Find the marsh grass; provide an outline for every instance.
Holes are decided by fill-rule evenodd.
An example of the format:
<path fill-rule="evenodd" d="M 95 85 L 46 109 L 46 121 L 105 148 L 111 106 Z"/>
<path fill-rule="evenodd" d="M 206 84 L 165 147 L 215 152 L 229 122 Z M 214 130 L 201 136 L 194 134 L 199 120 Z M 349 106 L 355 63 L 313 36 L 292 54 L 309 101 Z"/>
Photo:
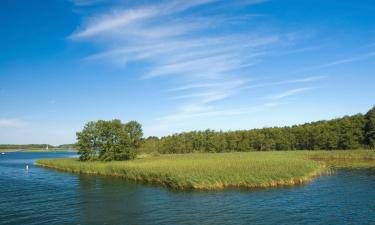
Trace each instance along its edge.
<path fill-rule="evenodd" d="M 307 182 L 316 176 L 328 171 L 331 164 L 327 164 L 326 161 L 339 160 L 343 160 L 347 161 L 352 160 L 357 161 L 365 159 L 370 162 L 370 165 L 375 166 L 375 152 L 369 151 L 333 151 L 329 152 L 325 151 L 312 152 L 308 151 L 287 151 L 282 152 L 261 152 L 239 153 L 206 153 L 180 154 L 153 156 L 142 155 L 142 158 L 130 161 L 100 162 L 96 161 L 82 162 L 72 158 L 68 159 L 45 159 L 37 160 L 36 164 L 41 166 L 69 172 L 122 177 L 130 180 L 144 182 L 161 184 L 173 189 L 181 189 L 210 190 L 228 188 L 254 188 L 271 187 L 301 184 Z"/>
<path fill-rule="evenodd" d="M 229 187 L 242 188 L 271 187 L 275 186 L 300 184 L 305 182 L 324 171 L 325 167 L 323 163 L 305 159 L 296 154 L 292 154 L 284 152 L 254 152 L 252 153 L 226 153 L 214 154 L 210 153 L 194 154 L 179 154 L 148 157 L 131 161 L 111 162 L 81 162 L 76 159 L 48 159 L 38 160 L 36 164 L 42 166 L 71 172 L 123 177 L 130 180 L 163 184 L 164 185 L 174 189 L 199 189 L 203 190 L 220 189 Z"/>
<path fill-rule="evenodd" d="M 310 159 L 325 160 L 375 160 L 375 150 L 335 150 L 333 151 L 297 151 L 297 153 L 301 153 L 307 155 Z"/>
<path fill-rule="evenodd" d="M 328 167 L 339 168 L 349 168 L 353 169 L 370 168 L 375 168 L 375 150 L 361 150 L 341 151 L 337 150 L 335 151 L 327 151 L 307 152 L 307 157 L 314 160 L 324 161 Z"/>

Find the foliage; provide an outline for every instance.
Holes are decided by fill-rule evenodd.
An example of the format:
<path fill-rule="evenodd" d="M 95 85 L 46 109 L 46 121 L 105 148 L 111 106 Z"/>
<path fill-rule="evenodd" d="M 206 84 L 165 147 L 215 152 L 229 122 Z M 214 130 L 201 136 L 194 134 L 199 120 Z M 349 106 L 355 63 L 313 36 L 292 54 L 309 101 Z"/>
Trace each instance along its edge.
<path fill-rule="evenodd" d="M 141 125 L 135 121 L 124 124 L 122 124 L 120 120 L 115 120 L 109 121 L 99 120 L 95 122 L 93 121 L 86 124 L 81 132 L 77 132 L 77 142 L 76 146 L 80 155 L 80 161 L 95 160 L 97 159 L 102 161 L 121 160 L 131 159 L 135 158 L 143 134 L 142 131 Z"/>
<path fill-rule="evenodd" d="M 151 148 L 160 153 L 166 154 L 171 153 L 213 152 L 234 152 L 284 150 L 316 150 L 320 149 L 325 150 L 343 150 L 375 147 L 375 108 L 367 112 L 366 116 L 360 114 L 327 121 L 321 121 L 286 127 L 277 127 L 247 130 L 231 131 L 226 132 L 209 130 L 201 131 L 195 131 L 179 133 L 157 139 L 153 138 L 144 140 L 145 149 L 150 152 Z"/>
<path fill-rule="evenodd" d="M 366 120 L 365 131 L 366 136 L 365 138 L 365 142 L 370 148 L 374 149 L 375 147 L 375 107 L 373 107 L 365 116 Z"/>
<path fill-rule="evenodd" d="M 63 145 L 59 145 L 58 148 L 65 149 L 74 149 L 76 147 L 75 144 L 61 144 Z"/>

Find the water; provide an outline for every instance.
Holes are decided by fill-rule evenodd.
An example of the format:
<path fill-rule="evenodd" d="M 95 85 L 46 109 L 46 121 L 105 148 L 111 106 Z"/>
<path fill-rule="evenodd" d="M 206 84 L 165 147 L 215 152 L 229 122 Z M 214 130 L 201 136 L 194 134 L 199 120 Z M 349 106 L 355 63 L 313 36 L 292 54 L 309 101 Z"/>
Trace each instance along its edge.
<path fill-rule="evenodd" d="M 131 183 L 120 179 L 71 174 L 40 168 L 33 165 L 34 159 L 53 157 L 71 157 L 74 153 L 8 153 L 0 156 L 0 224 L 164 224 L 305 224 L 375 224 L 375 170 L 339 170 L 335 175 L 319 177 L 307 185 L 288 188 L 266 189 L 249 191 L 234 190 L 210 192 L 193 192 L 171 191 L 161 187 Z M 25 170 L 28 163 L 29 169 Z"/>

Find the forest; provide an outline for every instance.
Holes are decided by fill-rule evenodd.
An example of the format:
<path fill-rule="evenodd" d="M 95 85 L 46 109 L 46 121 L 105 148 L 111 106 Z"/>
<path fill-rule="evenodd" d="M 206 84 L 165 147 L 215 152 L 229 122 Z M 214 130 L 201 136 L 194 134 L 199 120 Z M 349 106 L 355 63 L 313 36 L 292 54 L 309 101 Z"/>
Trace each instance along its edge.
<path fill-rule="evenodd" d="M 360 114 L 324 121 L 320 121 L 298 125 L 282 127 L 275 127 L 247 130 L 229 131 L 225 132 L 221 131 L 216 131 L 208 129 L 204 131 L 194 131 L 178 133 L 160 138 L 156 137 L 149 137 L 144 140 L 141 149 L 142 152 L 152 152 L 156 151 L 163 154 L 168 153 L 216 152 L 239 152 L 256 151 L 289 150 L 337 150 L 360 149 L 375 149 L 375 106 L 365 114 Z"/>

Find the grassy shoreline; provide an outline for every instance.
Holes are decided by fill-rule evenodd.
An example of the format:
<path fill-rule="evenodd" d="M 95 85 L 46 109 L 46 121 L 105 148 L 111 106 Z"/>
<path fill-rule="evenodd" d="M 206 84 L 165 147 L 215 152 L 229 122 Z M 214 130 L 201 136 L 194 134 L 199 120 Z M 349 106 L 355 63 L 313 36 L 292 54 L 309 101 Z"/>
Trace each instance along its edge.
<path fill-rule="evenodd" d="M 173 189 L 186 190 L 215 190 L 227 188 L 259 188 L 283 186 L 287 186 L 306 183 L 315 177 L 329 171 L 330 166 L 343 167 L 375 167 L 375 151 L 358 150 L 354 151 L 319 151 L 315 152 L 307 151 L 272 152 L 226 153 L 203 153 L 183 154 L 165 155 L 146 157 L 130 161 L 110 162 L 81 162 L 76 159 L 41 159 L 36 161 L 36 165 L 61 171 L 86 174 L 121 177 L 133 181 L 159 184 Z M 346 164 L 339 164 L 340 161 L 346 162 Z"/>
<path fill-rule="evenodd" d="M 128 161 L 118 162 L 80 162 L 76 159 L 55 159 L 37 160 L 36 164 L 42 166 L 69 172 L 122 177 L 129 180 L 160 184 L 175 189 L 189 189 L 206 190 L 221 189 L 231 187 L 245 188 L 270 187 L 284 185 L 290 185 L 303 183 L 308 181 L 313 177 L 324 171 L 324 165 L 318 162 L 301 159 L 296 155 L 292 157 L 286 157 L 281 153 L 274 153 L 272 154 L 260 152 L 256 153 L 233 153 L 211 154 L 207 153 L 201 154 L 165 155 Z"/>

